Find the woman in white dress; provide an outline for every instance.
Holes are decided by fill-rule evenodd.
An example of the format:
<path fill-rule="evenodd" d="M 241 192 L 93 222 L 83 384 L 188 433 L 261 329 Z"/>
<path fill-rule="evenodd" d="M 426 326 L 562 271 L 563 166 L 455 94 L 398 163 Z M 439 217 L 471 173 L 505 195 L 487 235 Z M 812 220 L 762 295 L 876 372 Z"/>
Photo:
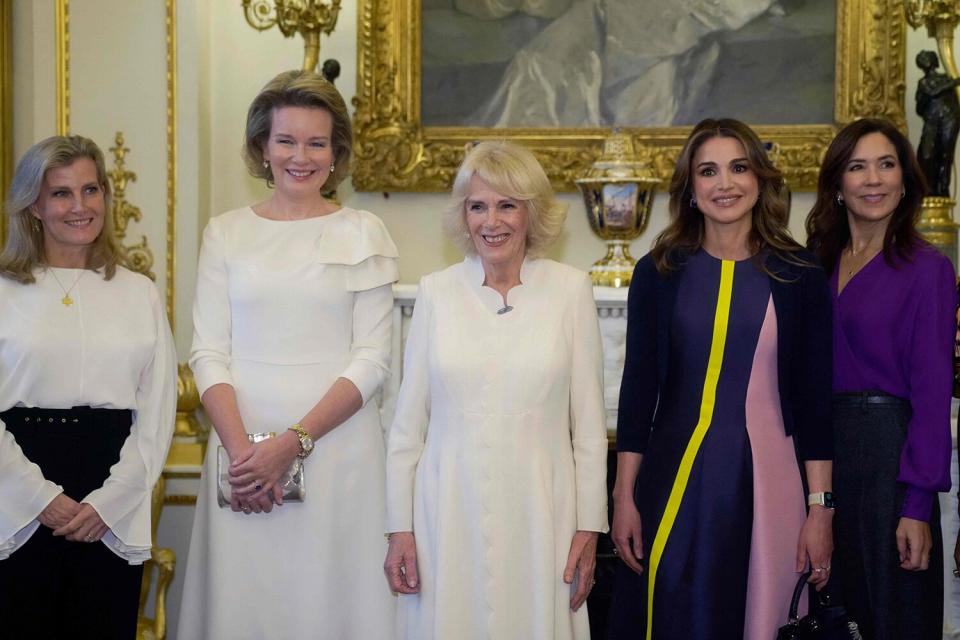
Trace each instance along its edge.
<path fill-rule="evenodd" d="M 449 237 L 468 255 L 462 263 L 422 278 L 405 352 L 404 376 L 388 444 L 387 473 L 389 549 L 383 566 L 392 589 L 399 593 L 397 637 L 413 640 L 490 639 L 560 640 L 590 637 L 585 601 L 592 585 L 598 533 L 607 530 L 606 483 L 607 442 L 603 406 L 601 341 L 590 279 L 579 270 L 539 257 L 562 230 L 566 209 L 555 200 L 547 177 L 529 150 L 507 142 L 482 142 L 469 152 L 455 179 L 452 207 L 445 222 Z"/>
<path fill-rule="evenodd" d="M 384 545 L 384 439 L 376 403 L 370 401 L 389 372 L 392 299 L 391 283 L 397 279 L 396 248 L 382 222 L 368 212 L 346 208 L 322 196 L 348 175 L 351 156 L 351 127 L 346 105 L 334 86 L 313 72 L 289 71 L 269 81 L 248 110 L 245 158 L 251 173 L 275 187 L 268 200 L 214 217 L 203 234 L 194 311 L 194 339 L 190 361 L 204 405 L 216 429 L 210 436 L 188 560 L 178 636 L 181 640 L 215 639 L 385 638 L 391 634 L 395 603 L 380 574 L 379 557 Z M 306 492 L 303 502 L 283 502 L 277 481 L 298 457 L 302 459 Z M 222 444 L 228 454 L 232 504 L 218 508 L 217 448 Z M 274 431 L 276 436 L 254 444 L 247 435 Z"/>
<path fill-rule="evenodd" d="M 151 492 L 164 464 L 173 429 L 176 400 L 176 355 L 162 300 L 150 279 L 125 269 L 111 230 L 109 185 L 101 151 L 89 138 L 54 136 L 31 147 L 16 166 L 7 204 L 8 237 L 0 261 L 0 634 L 6 638 L 97 638 L 125 640 L 135 637 L 143 562 L 151 557 Z"/>

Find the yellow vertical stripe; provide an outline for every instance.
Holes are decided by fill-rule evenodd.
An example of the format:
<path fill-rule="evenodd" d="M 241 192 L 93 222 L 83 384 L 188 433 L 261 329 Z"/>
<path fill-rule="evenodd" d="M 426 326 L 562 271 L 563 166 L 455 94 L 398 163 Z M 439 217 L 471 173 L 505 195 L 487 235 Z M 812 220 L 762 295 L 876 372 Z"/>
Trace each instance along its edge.
<path fill-rule="evenodd" d="M 712 421 L 716 400 L 716 390 L 721 370 L 728 327 L 735 262 L 724 260 L 721 265 L 720 284 L 711 343 L 698 421 L 681 460 L 664 512 L 650 551 L 648 578 L 647 626 L 646 640 L 652 640 L 652 629 L 654 590 L 659 563 L 678 513 L 688 482 L 693 464 Z"/>

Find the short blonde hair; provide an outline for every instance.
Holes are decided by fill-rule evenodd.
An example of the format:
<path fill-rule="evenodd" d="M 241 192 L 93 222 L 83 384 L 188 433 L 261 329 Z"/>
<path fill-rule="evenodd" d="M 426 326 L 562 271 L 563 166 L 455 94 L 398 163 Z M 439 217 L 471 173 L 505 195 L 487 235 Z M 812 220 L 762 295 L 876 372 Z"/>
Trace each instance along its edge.
<path fill-rule="evenodd" d="M 474 255 L 477 251 L 470 237 L 465 217 L 465 201 L 470 181 L 473 176 L 478 176 L 498 193 L 525 203 L 528 213 L 528 226 L 526 242 L 526 253 L 532 257 L 542 256 L 545 251 L 561 234 L 567 214 L 567 207 L 556 199 L 553 189 L 541 165 L 528 149 L 518 144 L 502 140 L 492 140 L 478 143 L 468 150 L 455 178 L 452 191 L 452 201 L 445 214 L 444 229 L 450 241 L 466 255 Z"/>
<path fill-rule="evenodd" d="M 273 177 L 270 168 L 264 166 L 263 149 L 269 138 L 272 125 L 273 109 L 286 107 L 303 107 L 327 110 L 333 118 L 332 147 L 334 158 L 334 170 L 323 185 L 323 191 L 331 191 L 350 174 L 352 151 L 352 127 L 346 104 L 334 85 L 315 72 L 300 70 L 282 72 L 267 83 L 253 101 L 248 109 L 243 154 L 243 158 L 251 175 L 265 180 L 269 186 L 273 186 Z"/>
<path fill-rule="evenodd" d="M 114 276 L 117 264 L 123 260 L 114 238 L 112 218 L 112 197 L 102 152 L 93 140 L 80 136 L 50 136 L 28 149 L 17 164 L 11 184 L 5 208 L 8 224 L 6 243 L 0 257 L 0 276 L 26 284 L 35 282 L 33 273 L 36 268 L 47 264 L 44 249 L 44 231 L 29 209 L 37 202 L 45 178 L 49 170 L 68 166 L 83 158 L 90 159 L 96 165 L 97 180 L 104 194 L 105 210 L 103 229 L 90 248 L 86 260 L 86 269 L 104 269 L 104 279 L 109 280 Z"/>

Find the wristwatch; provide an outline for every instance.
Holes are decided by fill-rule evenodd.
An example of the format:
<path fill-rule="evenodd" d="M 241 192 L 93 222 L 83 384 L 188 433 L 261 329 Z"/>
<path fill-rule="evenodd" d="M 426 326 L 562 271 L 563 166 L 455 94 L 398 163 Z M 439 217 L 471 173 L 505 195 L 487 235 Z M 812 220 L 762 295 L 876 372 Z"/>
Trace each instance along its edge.
<path fill-rule="evenodd" d="M 836 506 L 834 496 L 832 492 L 818 492 L 809 494 L 807 500 L 807 504 L 811 506 L 814 505 L 819 505 L 827 509 L 835 509 Z"/>
<path fill-rule="evenodd" d="M 300 442 L 300 453 L 297 455 L 302 459 L 308 458 L 314 447 L 314 443 L 312 439 L 300 423 L 296 423 L 287 429 L 295 432 Z"/>

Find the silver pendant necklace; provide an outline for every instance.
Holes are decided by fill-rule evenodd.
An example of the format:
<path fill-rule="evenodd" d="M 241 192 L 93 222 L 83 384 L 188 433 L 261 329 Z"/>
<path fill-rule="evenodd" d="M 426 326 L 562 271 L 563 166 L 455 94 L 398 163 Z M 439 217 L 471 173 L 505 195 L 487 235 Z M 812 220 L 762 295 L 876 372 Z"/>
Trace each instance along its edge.
<path fill-rule="evenodd" d="M 52 267 L 49 270 L 64 295 L 61 299 L 61 303 L 66 307 L 69 307 L 74 304 L 74 300 L 70 295 L 70 293 L 76 286 L 86 272 L 85 269 L 81 271 L 69 288 L 65 288 L 59 279 Z"/>

